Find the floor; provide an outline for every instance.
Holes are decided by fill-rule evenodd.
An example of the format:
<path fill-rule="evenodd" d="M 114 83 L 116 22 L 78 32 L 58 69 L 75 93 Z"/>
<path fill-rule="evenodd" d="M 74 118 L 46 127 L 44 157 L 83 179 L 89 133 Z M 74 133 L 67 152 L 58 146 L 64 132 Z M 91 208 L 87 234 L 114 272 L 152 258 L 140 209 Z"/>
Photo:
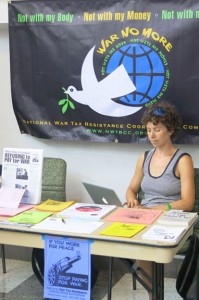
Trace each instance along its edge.
<path fill-rule="evenodd" d="M 7 259 L 6 261 L 7 273 L 3 274 L 2 269 L 1 262 L 0 265 L 0 300 L 43 300 L 43 289 L 42 287 L 33 273 L 30 262 L 24 261 Z M 138 283 L 136 292 L 132 290 L 132 278 L 131 274 L 123 272 L 115 271 L 113 273 L 113 279 L 112 300 L 148 300 L 147 293 Z M 107 295 L 106 293 L 107 289 L 107 275 L 108 275 L 106 271 L 103 271 L 99 274 L 97 282 L 92 292 L 92 300 L 107 300 Z M 175 279 L 169 278 L 165 278 L 165 300 L 178 300 L 182 299 L 177 293 L 175 287 Z"/>

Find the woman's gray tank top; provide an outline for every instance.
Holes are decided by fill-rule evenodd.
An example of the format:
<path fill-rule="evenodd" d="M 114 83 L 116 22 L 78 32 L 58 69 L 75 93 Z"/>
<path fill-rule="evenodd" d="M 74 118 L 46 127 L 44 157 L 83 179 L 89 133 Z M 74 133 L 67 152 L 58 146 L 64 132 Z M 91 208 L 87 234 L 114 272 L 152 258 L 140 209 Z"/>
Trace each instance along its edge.
<path fill-rule="evenodd" d="M 175 169 L 178 162 L 181 157 L 185 155 L 190 155 L 178 149 L 173 156 L 166 167 L 161 176 L 155 177 L 150 174 L 150 162 L 153 155 L 156 149 L 153 149 L 145 153 L 145 159 L 143 164 L 143 168 L 144 176 L 141 184 L 141 188 L 145 194 L 144 198 L 141 203 L 144 206 L 148 207 L 152 207 L 158 205 L 162 205 L 167 203 L 172 202 L 181 198 L 181 184 L 180 179 L 175 174 Z"/>

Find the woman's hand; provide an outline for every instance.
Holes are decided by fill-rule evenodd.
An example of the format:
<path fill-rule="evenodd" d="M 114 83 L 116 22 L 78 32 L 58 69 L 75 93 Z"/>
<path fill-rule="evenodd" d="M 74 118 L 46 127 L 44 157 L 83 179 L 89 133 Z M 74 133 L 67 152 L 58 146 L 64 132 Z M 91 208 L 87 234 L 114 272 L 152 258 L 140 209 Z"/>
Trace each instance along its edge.
<path fill-rule="evenodd" d="M 138 200 L 136 199 L 131 199 L 133 200 L 128 200 L 126 204 L 128 208 L 139 208 L 140 206 L 140 204 Z"/>

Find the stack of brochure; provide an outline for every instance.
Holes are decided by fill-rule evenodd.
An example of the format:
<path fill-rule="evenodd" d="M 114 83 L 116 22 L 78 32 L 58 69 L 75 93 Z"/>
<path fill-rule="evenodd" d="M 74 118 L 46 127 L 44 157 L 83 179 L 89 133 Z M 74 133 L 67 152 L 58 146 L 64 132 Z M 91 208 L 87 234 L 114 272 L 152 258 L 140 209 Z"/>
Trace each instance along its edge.
<path fill-rule="evenodd" d="M 186 212 L 179 210 L 169 210 L 158 218 L 157 223 L 160 224 L 176 225 L 183 226 L 191 226 L 198 218 L 198 214 L 195 212 Z"/>

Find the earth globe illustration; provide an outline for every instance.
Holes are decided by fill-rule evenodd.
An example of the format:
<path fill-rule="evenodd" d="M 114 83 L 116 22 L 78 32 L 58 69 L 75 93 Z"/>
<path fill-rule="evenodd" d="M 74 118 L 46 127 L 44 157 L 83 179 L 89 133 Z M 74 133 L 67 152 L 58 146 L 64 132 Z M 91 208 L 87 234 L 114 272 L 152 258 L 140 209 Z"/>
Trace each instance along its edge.
<path fill-rule="evenodd" d="M 140 106 L 150 101 L 155 98 L 160 91 L 164 83 L 165 77 L 165 70 L 164 65 L 159 55 L 151 48 L 147 46 L 140 43 L 134 43 L 123 46 L 114 52 L 107 64 L 106 70 L 106 74 L 109 74 L 115 70 L 119 65 L 123 64 L 125 67 L 132 81 L 136 87 L 136 91 L 120 98 L 119 101 L 132 106 Z"/>

